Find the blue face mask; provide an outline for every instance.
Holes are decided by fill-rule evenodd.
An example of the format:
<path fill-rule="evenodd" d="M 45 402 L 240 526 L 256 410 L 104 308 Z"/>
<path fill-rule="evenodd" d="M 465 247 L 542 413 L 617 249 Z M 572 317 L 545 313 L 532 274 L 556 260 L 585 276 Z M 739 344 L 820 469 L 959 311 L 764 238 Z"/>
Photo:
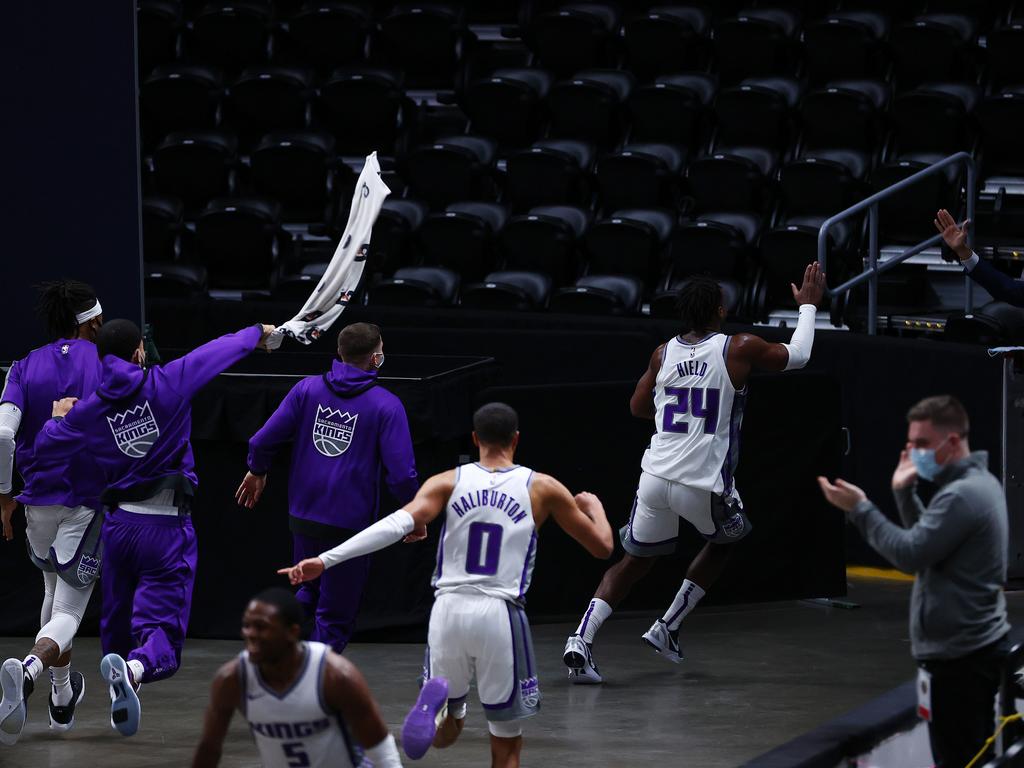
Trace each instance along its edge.
<path fill-rule="evenodd" d="M 934 481 L 942 469 L 942 465 L 937 462 L 936 455 L 937 449 L 946 442 L 945 438 L 936 448 L 932 449 L 915 448 L 911 450 L 911 458 L 915 466 L 918 476 L 927 481 Z"/>

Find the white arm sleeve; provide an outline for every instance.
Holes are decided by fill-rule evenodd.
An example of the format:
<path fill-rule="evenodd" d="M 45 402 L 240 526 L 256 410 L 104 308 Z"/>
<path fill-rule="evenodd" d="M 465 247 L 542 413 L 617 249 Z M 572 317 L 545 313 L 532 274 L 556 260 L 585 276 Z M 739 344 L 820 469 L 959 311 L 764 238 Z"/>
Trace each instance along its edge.
<path fill-rule="evenodd" d="M 402 765 L 393 735 L 390 734 L 376 746 L 365 749 L 365 754 L 372 762 L 373 768 L 401 768 Z"/>
<path fill-rule="evenodd" d="M 15 438 L 20 426 L 22 411 L 12 403 L 2 403 L 0 407 L 0 493 L 9 494 L 12 489 L 13 468 L 15 445 Z"/>
<path fill-rule="evenodd" d="M 399 541 L 414 530 L 414 521 L 410 513 L 403 509 L 400 509 L 370 526 L 336 547 L 320 554 L 319 558 L 323 561 L 325 568 L 329 568 L 340 563 L 384 548 Z"/>
<path fill-rule="evenodd" d="M 802 304 L 799 309 L 799 317 L 797 325 L 789 344 L 782 344 L 788 350 L 789 358 L 784 370 L 791 370 L 803 368 L 810 359 L 815 327 L 816 307 L 812 304 Z"/>

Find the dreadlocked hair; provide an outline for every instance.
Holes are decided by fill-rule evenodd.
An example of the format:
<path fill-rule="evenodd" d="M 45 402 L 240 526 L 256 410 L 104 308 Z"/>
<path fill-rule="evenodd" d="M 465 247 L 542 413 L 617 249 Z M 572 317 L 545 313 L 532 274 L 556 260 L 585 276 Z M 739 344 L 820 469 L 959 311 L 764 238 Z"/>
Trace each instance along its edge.
<path fill-rule="evenodd" d="M 715 321 L 719 308 L 722 304 L 722 294 L 720 286 L 715 280 L 705 277 L 695 277 L 687 282 L 679 293 L 679 301 L 682 325 L 681 333 L 685 333 L 705 330 L 711 327 Z"/>
<path fill-rule="evenodd" d="M 41 292 L 36 311 L 46 324 L 48 333 L 52 339 L 69 338 L 75 336 L 78 326 L 76 315 L 93 307 L 97 299 L 93 288 L 87 284 L 74 280 L 60 280 L 41 283 L 35 287 Z"/>

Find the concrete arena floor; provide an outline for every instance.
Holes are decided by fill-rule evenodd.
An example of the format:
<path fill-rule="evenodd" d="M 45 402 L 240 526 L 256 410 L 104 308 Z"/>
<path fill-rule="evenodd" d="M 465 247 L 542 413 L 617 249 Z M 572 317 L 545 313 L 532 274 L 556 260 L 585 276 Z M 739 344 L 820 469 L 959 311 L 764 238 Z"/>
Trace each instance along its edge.
<path fill-rule="evenodd" d="M 525 724 L 523 766 L 614 766 L 665 765 L 710 768 L 734 766 L 859 705 L 913 676 L 906 625 L 908 583 L 853 581 L 848 598 L 862 606 L 852 611 L 795 602 L 699 609 L 686 620 L 682 640 L 688 660 L 678 668 L 646 649 L 638 639 L 654 617 L 615 618 L 604 625 L 594 649 L 606 683 L 594 688 L 568 686 L 560 660 L 565 637 L 573 628 L 566 623 L 533 627 L 544 701 L 542 713 Z M 73 731 L 59 738 L 49 734 L 44 695 L 33 695 L 27 729 L 16 747 L 0 747 L 0 766 L 103 766 L 107 768 L 187 767 L 199 734 L 211 676 L 218 665 L 238 651 L 240 644 L 229 641 L 191 641 L 186 647 L 183 667 L 173 679 L 144 687 L 141 733 L 127 741 L 108 727 L 107 695 L 98 676 L 99 646 L 94 637 L 76 641 L 76 663 L 86 673 L 87 691 Z M 423 648 L 412 644 L 360 644 L 349 647 L 348 655 L 366 675 L 392 732 L 398 734 L 404 714 L 415 698 Z M 450 750 L 430 752 L 420 765 L 479 766 L 488 764 L 487 731 L 482 711 L 471 693 L 469 718 L 461 740 Z M 259 765 L 257 753 L 242 719 L 235 717 L 221 765 L 229 768 Z M 25 655 L 28 639 L 4 638 L 0 640 L 0 658 Z M 1024 622 L 1024 593 L 1008 595 L 1012 620 Z"/>

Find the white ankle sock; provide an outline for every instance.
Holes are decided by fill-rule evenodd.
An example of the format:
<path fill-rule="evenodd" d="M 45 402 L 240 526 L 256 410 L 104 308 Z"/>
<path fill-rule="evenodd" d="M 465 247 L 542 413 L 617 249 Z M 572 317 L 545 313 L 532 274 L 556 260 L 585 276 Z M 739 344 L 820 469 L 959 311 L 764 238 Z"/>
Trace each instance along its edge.
<path fill-rule="evenodd" d="M 685 578 L 671 605 L 663 618 L 669 630 L 677 630 L 685 616 L 695 607 L 701 598 L 705 595 L 705 591 L 695 583 Z"/>
<path fill-rule="evenodd" d="M 73 692 L 70 683 L 71 663 L 63 667 L 54 666 L 50 667 L 50 675 L 52 686 L 52 700 L 55 705 L 60 706 L 65 706 L 72 700 Z"/>
<path fill-rule="evenodd" d="M 603 600 L 598 598 L 593 598 L 575 633 L 580 635 L 586 643 L 591 644 L 597 631 L 603 623 L 611 614 L 613 609 L 608 603 Z"/>
<path fill-rule="evenodd" d="M 26 675 L 34 682 L 44 670 L 44 667 L 40 659 L 36 656 L 31 654 L 26 656 L 23 662 L 23 667 Z"/>
<path fill-rule="evenodd" d="M 131 673 L 136 687 L 137 689 L 141 684 L 142 679 L 144 672 L 144 666 L 141 661 L 135 659 L 127 661 L 127 666 Z"/>

